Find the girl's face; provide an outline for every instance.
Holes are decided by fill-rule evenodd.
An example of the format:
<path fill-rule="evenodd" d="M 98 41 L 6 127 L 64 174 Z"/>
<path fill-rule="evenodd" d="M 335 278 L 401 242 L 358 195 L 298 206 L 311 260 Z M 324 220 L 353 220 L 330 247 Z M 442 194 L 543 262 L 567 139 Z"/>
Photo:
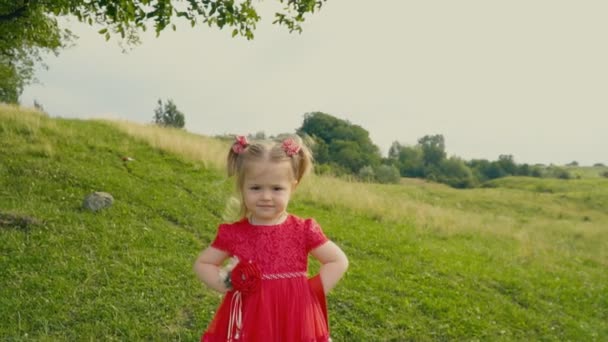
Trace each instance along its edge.
<path fill-rule="evenodd" d="M 249 166 L 244 178 L 242 193 L 243 199 L 246 207 L 251 214 L 251 219 L 255 224 L 262 225 L 268 225 L 277 224 L 285 212 L 292 192 L 295 188 L 297 182 L 294 179 L 289 161 L 278 162 L 264 161 L 254 161 Z"/>

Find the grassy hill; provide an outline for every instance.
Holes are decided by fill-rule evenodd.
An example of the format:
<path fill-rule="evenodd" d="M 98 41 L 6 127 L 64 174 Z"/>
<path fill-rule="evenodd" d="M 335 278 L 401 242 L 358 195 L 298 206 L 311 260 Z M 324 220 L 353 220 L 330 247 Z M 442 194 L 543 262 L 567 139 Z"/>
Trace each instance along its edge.
<path fill-rule="evenodd" d="M 55 119 L 24 109 L 0 105 L 0 340 L 114 340 L 197 341 L 221 298 L 199 284 L 190 268 L 195 257 L 213 238 L 233 186 L 221 170 L 226 147 L 224 143 L 185 132 L 129 123 Z M 457 190 L 416 180 L 405 180 L 399 185 L 362 184 L 327 177 L 312 177 L 301 184 L 290 210 L 301 216 L 314 216 L 322 225 L 327 235 L 344 248 L 352 264 L 345 278 L 328 297 L 334 341 L 480 340 L 551 340 L 602 341 L 608 339 L 608 178 L 557 180 L 514 178 L 495 180 L 488 189 Z M 108 209 L 95 213 L 81 209 L 82 198 L 95 190 L 112 193 L 116 202 Z M 131 156 L 135 161 L 124 163 L 122 157 Z"/>

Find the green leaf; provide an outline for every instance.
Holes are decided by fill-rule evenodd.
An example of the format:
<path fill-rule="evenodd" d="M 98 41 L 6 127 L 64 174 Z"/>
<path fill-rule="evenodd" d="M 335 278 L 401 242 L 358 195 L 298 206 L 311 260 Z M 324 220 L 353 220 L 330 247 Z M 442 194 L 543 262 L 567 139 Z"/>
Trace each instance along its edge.
<path fill-rule="evenodd" d="M 237 29 L 233 29 L 232 33 L 232 37 L 234 37 L 238 34 L 238 30 Z"/>

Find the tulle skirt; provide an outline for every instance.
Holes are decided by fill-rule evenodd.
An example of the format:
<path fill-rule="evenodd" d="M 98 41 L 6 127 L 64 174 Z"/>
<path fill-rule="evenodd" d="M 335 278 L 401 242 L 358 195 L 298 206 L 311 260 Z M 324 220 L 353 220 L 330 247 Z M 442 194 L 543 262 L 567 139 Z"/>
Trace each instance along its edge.
<path fill-rule="evenodd" d="M 215 316 L 201 339 L 202 342 L 280 342 L 325 342 L 330 341 L 325 298 L 319 276 L 309 279 L 303 276 L 294 278 L 282 279 L 262 280 L 261 286 L 255 293 L 247 294 L 231 291 L 227 293 L 219 307 Z M 237 326 L 239 317 L 241 322 Z"/>

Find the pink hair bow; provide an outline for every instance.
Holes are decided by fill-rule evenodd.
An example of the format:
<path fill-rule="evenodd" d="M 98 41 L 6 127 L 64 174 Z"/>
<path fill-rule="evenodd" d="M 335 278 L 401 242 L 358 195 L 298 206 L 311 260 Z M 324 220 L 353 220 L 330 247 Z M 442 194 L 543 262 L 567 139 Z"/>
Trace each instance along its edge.
<path fill-rule="evenodd" d="M 239 154 L 243 153 L 245 149 L 249 144 L 246 137 L 244 136 L 236 136 L 236 140 L 232 146 L 232 151 L 237 154 Z"/>
<path fill-rule="evenodd" d="M 292 138 L 288 138 L 283 141 L 282 146 L 283 149 L 287 155 L 291 157 L 291 156 L 295 155 L 299 152 L 301 148 L 299 144 L 293 139 Z"/>

